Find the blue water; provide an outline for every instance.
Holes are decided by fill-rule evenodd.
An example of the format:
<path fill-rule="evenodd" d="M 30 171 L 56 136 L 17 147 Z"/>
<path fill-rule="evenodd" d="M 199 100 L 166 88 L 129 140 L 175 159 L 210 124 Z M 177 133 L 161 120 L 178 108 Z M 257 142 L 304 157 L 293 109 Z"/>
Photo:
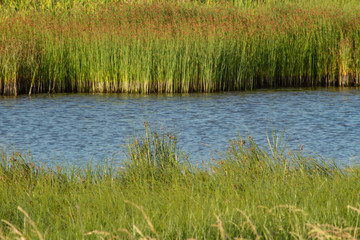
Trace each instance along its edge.
<path fill-rule="evenodd" d="M 144 128 L 143 124 L 146 120 L 154 128 L 161 128 L 177 134 L 179 145 L 189 156 L 192 162 L 209 161 L 212 155 L 216 158 L 219 152 L 226 150 L 230 140 L 240 135 L 246 138 L 250 135 L 261 145 L 266 145 L 266 134 L 271 135 L 273 130 L 278 130 L 280 134 L 285 131 L 284 137 L 291 149 L 298 150 L 303 144 L 305 153 L 335 159 L 336 162 L 345 164 L 360 163 L 360 90 L 350 89 L 319 89 L 315 90 L 305 89 L 259 90 L 251 92 L 239 92 L 208 94 L 164 95 L 78 94 L 64 94 L 11 97 L 0 97 L 0 147 L 22 151 L 31 151 L 34 161 L 50 163 L 59 162 L 82 164 L 90 161 L 97 162 L 112 158 L 116 161 L 122 161 L 126 149 L 122 146 L 128 143 L 131 136 L 142 134 Z"/>

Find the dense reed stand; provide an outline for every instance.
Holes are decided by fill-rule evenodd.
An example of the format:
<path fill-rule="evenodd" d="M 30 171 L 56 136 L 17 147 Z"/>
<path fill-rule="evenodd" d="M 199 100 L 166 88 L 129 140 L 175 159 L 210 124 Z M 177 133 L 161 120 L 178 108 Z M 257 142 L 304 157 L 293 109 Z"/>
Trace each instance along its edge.
<path fill-rule="evenodd" d="M 351 86 L 359 84 L 360 56 L 360 5 L 350 1 L 322 1 L 306 2 L 298 1 L 265 2 L 239 7 L 234 4 L 179 3 L 170 1 L 155 3 L 122 3 L 118 2 L 90 4 L 72 4 L 66 8 L 62 5 L 47 8 L 38 6 L 12 10 L 8 5 L 4 4 L 0 15 L 0 94 L 11 95 L 50 92 L 124 92 L 136 93 L 165 92 L 169 93 L 182 92 L 208 92 L 242 90 L 266 87 L 331 86 Z"/>

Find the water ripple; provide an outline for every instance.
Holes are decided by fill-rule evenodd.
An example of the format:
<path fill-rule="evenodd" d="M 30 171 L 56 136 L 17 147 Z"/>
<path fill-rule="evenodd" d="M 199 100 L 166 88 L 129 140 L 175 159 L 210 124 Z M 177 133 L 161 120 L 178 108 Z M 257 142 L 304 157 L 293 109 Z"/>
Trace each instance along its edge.
<path fill-rule="evenodd" d="M 31 150 L 36 160 L 50 162 L 65 160 L 71 163 L 83 163 L 90 160 L 99 161 L 125 149 L 118 146 L 126 144 L 128 139 L 143 130 L 143 121 L 149 121 L 152 125 L 178 134 L 180 145 L 190 156 L 191 161 L 196 162 L 202 160 L 206 161 L 218 150 L 226 150 L 229 140 L 241 135 L 245 137 L 250 135 L 262 144 L 266 144 L 266 131 L 270 134 L 272 129 L 283 131 L 290 147 L 295 149 L 302 144 L 306 152 L 313 152 L 325 157 L 330 157 L 341 163 L 360 162 L 360 91 L 355 89 L 283 90 L 262 90 L 251 92 L 242 92 L 207 94 L 167 95 L 136 95 L 70 94 L 25 96 L 0 98 L 0 146 L 13 146 L 22 151 Z"/>

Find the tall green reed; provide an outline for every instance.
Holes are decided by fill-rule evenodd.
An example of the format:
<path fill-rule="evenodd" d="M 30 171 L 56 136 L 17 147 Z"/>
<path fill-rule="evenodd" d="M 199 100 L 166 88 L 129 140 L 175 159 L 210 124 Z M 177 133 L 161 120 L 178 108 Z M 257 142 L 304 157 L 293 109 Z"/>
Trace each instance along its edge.
<path fill-rule="evenodd" d="M 356 7 L 350 8 L 344 6 L 337 10 L 334 5 L 293 3 L 286 2 L 262 5 L 249 9 L 221 6 L 214 7 L 201 5 L 166 3 L 151 4 L 147 3 L 129 4 L 109 3 L 90 11 L 82 5 L 64 10 L 56 10 L 56 14 L 46 10 L 42 11 L 28 10 L 24 16 L 19 12 L 11 13 L 2 18 L 0 44 L 0 94 L 7 94 L 49 92 L 134 92 L 138 93 L 161 92 L 207 92 L 239 90 L 267 87 L 296 86 L 350 86 L 359 84 L 359 51 L 358 47 L 360 18 Z"/>

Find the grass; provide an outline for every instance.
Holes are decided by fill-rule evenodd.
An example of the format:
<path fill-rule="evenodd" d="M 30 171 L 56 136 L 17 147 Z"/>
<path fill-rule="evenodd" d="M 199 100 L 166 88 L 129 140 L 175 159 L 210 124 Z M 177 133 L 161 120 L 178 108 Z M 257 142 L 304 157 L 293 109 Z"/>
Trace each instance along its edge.
<path fill-rule="evenodd" d="M 360 46 L 360 11 L 358 2 L 349 0 L 275 1 L 197 1 L 193 2 L 159 1 L 144 2 L 138 1 L 128 3 L 119 1 L 20 1 L 2 1 L 0 12 L 0 94 L 11 95 L 47 92 L 122 92 L 139 93 L 162 92 L 207 92 L 241 90 L 249 90 L 254 88 L 292 86 L 346 86 L 359 85 L 360 53 L 358 46 Z"/>
<path fill-rule="evenodd" d="M 188 162 L 185 155 L 178 149 L 175 136 L 165 132 L 159 132 L 146 128 L 144 135 L 136 138 L 127 146 L 126 155 L 122 166 L 111 166 L 111 164 L 100 164 L 95 167 L 57 167 L 50 169 L 43 165 L 33 164 L 31 157 L 18 153 L 2 153 L 0 168 L 0 239 L 7 239 L 310 239 L 359 239 L 360 189 L 359 188 L 360 170 L 357 166 L 347 167 L 339 167 L 329 161 L 322 161 L 303 154 L 301 150 L 291 151 L 281 144 L 281 138 L 275 136 L 269 140 L 269 147 L 260 147 L 251 138 L 245 139 L 239 138 L 231 142 L 228 150 L 218 159 L 213 159 L 207 168 L 199 167 Z"/>

